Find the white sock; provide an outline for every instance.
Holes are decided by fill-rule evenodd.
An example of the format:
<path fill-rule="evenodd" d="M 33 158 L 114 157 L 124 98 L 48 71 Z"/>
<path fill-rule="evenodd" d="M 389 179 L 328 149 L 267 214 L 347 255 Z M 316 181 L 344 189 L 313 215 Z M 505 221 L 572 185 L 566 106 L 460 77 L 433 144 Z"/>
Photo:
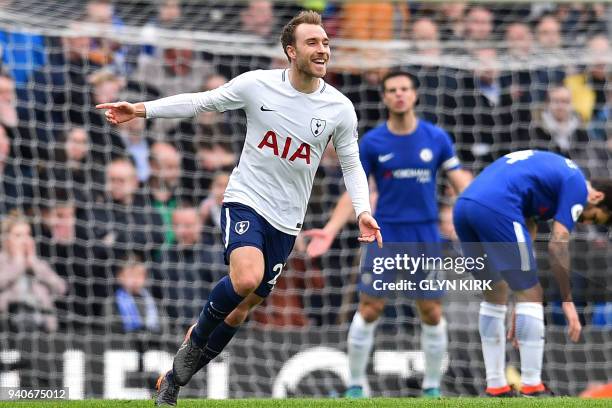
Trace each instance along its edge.
<path fill-rule="evenodd" d="M 447 350 L 447 342 L 448 344 L 446 323 L 443 317 L 437 325 L 430 325 L 423 323 L 421 325 L 422 329 L 421 334 L 421 347 L 424 351 L 425 357 L 425 368 L 424 377 L 422 385 L 422 389 L 435 388 L 440 388 L 442 372 L 441 371 L 442 361 Z"/>
<path fill-rule="evenodd" d="M 366 322 L 358 311 L 354 315 L 348 334 L 348 340 L 349 378 L 349 386 L 361 386 L 366 388 L 366 370 L 368 361 L 374 342 L 374 335 L 378 320 L 370 323 Z"/>
<path fill-rule="evenodd" d="M 542 303 L 528 302 L 523 303 L 517 303 L 515 308 L 516 314 L 516 336 L 519 346 L 521 366 L 521 378 L 522 384 L 535 386 L 541 384 L 541 376 L 544 346 L 544 315 Z"/>
<path fill-rule="evenodd" d="M 497 388 L 507 386 L 505 374 L 505 347 L 506 343 L 505 328 L 505 319 L 507 308 L 505 305 L 498 305 L 486 302 L 481 302 L 479 316 L 479 329 L 486 372 L 487 387 Z"/>

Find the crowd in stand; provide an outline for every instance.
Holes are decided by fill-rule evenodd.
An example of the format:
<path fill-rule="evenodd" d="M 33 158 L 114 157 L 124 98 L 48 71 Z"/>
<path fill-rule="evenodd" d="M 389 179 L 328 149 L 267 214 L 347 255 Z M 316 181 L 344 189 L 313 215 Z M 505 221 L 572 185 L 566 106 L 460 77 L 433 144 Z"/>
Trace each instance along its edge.
<path fill-rule="evenodd" d="M 244 71 L 282 66 L 282 62 L 269 57 L 210 54 L 186 48 L 161 48 L 155 45 L 155 31 L 180 27 L 192 17 L 179 0 L 164 0 L 143 27 L 151 43 L 135 46 L 79 34 L 84 21 L 122 27 L 121 2 L 90 0 L 83 9 L 83 17 L 68 23 L 71 35 L 49 38 L 25 32 L 0 31 L 2 59 L 0 82 L 0 213 L 3 219 L 0 258 L 0 316 L 6 330 L 78 330 L 95 327 L 115 332 L 180 332 L 196 318 L 211 286 L 225 273 L 219 231 L 219 211 L 229 174 L 239 158 L 246 122 L 242 113 L 203 112 L 192 120 L 136 120 L 114 127 L 93 106 L 117 100 L 147 100 L 178 93 L 211 90 Z M 525 148 L 552 149 L 576 160 L 588 174 L 607 177 L 612 146 L 612 65 L 596 61 L 585 65 L 567 59 L 565 40 L 581 42 L 590 56 L 610 55 L 611 7 L 602 5 L 513 6 L 508 14 L 496 9 L 454 2 L 440 5 L 387 1 L 340 4 L 317 2 L 330 35 L 362 40 L 413 40 L 413 53 L 433 60 L 445 53 L 467 56 L 476 64 L 474 70 L 429 63 L 403 65 L 420 79 L 418 115 L 445 128 L 454 137 L 460 158 L 468 168 L 478 171 L 504 153 Z M 254 319 L 263 325 L 296 326 L 342 323 L 353 299 L 358 256 L 356 234 L 349 231 L 336 241 L 331 255 L 315 260 L 303 259 L 300 240 L 279 285 Z M 275 45 L 278 27 L 300 7 L 275 4 L 267 0 L 253 0 L 243 5 L 207 7 L 204 29 L 221 30 L 224 13 L 237 18 L 232 31 Z M 359 116 L 361 135 L 385 118 L 378 89 L 385 69 L 333 69 L 327 79 L 353 101 Z M 317 175 L 305 228 L 321 226 L 342 191 L 342 174 L 332 149 L 328 149 Z M 442 206 L 441 222 L 450 239 L 454 239 L 447 206 Z M 600 246 L 608 238 L 596 231 L 587 231 Z M 441 47 L 446 40 L 463 46 Z"/>

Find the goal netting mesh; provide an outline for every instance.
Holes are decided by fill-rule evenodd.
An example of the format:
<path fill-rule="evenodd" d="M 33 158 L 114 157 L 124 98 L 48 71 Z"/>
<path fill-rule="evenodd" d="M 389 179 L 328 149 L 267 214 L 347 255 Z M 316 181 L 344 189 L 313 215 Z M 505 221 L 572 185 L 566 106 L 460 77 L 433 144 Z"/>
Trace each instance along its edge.
<path fill-rule="evenodd" d="M 379 124 L 386 116 L 379 92 L 381 75 L 396 66 L 410 71 L 420 80 L 418 114 L 450 132 L 464 166 L 477 172 L 500 155 L 529 147 L 553 150 L 571 157 L 592 177 L 610 177 L 612 94 L 609 36 L 612 29 L 612 7 L 605 3 L 526 2 L 456 3 L 388 1 L 366 2 L 321 1 L 101 0 L 1 0 L 0 5 L 0 52 L 2 56 L 0 83 L 0 215 L 14 221 L 16 209 L 29 216 L 37 260 L 23 268 L 15 254 L 27 253 L 27 238 L 14 236 L 14 228 L 3 228 L 0 274 L 0 386 L 69 388 L 70 398 L 149 398 L 158 374 L 167 369 L 187 327 L 195 320 L 213 284 L 225 274 L 219 228 L 219 203 L 230 172 L 240 155 L 247 120 L 241 112 L 205 113 L 192 120 L 134 121 L 128 125 L 110 127 L 93 105 L 116 100 L 136 101 L 214 88 L 244 71 L 287 66 L 278 40 L 279 28 L 302 8 L 320 10 L 334 50 L 327 80 L 352 100 L 359 117 L 360 135 Z M 316 396 L 336 396 L 344 391 L 348 375 L 346 351 L 347 330 L 358 301 L 359 257 L 356 226 L 347 226 L 322 258 L 308 259 L 298 244 L 272 295 L 252 315 L 223 354 L 197 375 L 181 395 L 215 398 Z M 560 304 L 550 301 L 546 307 L 545 381 L 559 394 L 577 395 L 589 385 L 612 378 L 612 305 L 604 298 L 578 297 L 585 333 L 576 345 L 567 340 Z M 412 300 L 397 295 L 385 309 L 368 372 L 368 382 L 373 396 L 418 396 L 424 366 L 419 323 Z M 477 323 L 479 297 L 447 300 L 444 304 L 450 339 L 442 390 L 447 395 L 478 395 L 485 386 Z M 572 244 L 574 287 L 607 286 L 610 257 L 608 231 L 583 227 L 578 229 Z M 304 229 L 323 226 L 344 188 L 337 158 L 330 149 L 319 166 Z M 454 235 L 448 217 L 451 200 L 444 180 L 440 178 L 441 230 L 451 242 Z M 508 344 L 510 377 L 515 382 L 519 366 L 517 353 Z M 547 270 L 545 246 L 537 252 L 543 273 Z M 548 238 L 544 224 L 540 239 Z"/>

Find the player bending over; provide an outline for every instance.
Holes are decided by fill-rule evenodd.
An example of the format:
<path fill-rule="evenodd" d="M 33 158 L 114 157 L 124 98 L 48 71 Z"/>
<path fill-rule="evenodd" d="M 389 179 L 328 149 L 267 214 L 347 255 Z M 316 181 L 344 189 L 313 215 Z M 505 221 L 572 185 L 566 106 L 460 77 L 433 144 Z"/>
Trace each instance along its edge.
<path fill-rule="evenodd" d="M 575 342 L 580 338 L 581 326 L 571 295 L 570 276 L 569 236 L 575 222 L 610 224 L 612 208 L 612 184 L 608 180 L 587 182 L 581 171 L 571 160 L 550 152 L 531 150 L 509 153 L 484 169 L 459 198 L 454 207 L 454 223 L 457 234 L 464 246 L 464 256 L 469 256 L 473 248 L 471 243 L 479 242 L 487 257 L 487 269 L 475 275 L 479 279 L 491 279 L 494 285 L 492 290 L 484 292 L 484 300 L 480 307 L 479 328 L 485 365 L 488 396 L 514 396 L 505 379 L 505 320 L 509 290 L 513 290 L 516 300 L 514 328 L 510 337 L 516 336 L 520 354 L 522 385 L 521 394 L 527 396 L 540 396 L 551 395 L 541 379 L 544 344 L 543 292 L 538 280 L 532 244 L 537 232 L 537 221 L 553 219 L 551 236 L 548 248 L 551 268 L 560 287 L 564 311 L 568 324 L 569 338 Z M 513 243 L 510 251 L 508 246 L 499 243 Z"/>
<path fill-rule="evenodd" d="M 397 71 L 388 73 L 382 80 L 382 99 L 388 111 L 388 120 L 365 135 L 360 143 L 360 158 L 366 173 L 374 178 L 378 194 L 376 209 L 376 217 L 387 242 L 408 243 L 420 242 L 436 243 L 441 241 L 437 223 L 438 217 L 436 190 L 436 174 L 439 169 L 444 170 L 454 189 L 459 193 L 468 185 L 471 179 L 471 174 L 462 169 L 448 134 L 439 127 L 416 117 L 414 109 L 418 96 L 416 78 L 406 72 Z M 348 333 L 349 387 L 345 395 L 354 398 L 363 397 L 367 363 L 373 346 L 375 329 L 386 302 L 385 293 L 375 290 L 370 281 L 371 273 L 362 268 L 369 276 L 362 276 L 359 286 L 360 300 Z M 424 396 L 440 396 L 441 365 L 447 346 L 447 334 L 440 299 L 442 292 L 438 291 L 434 293 L 416 293 L 416 303 L 422 323 L 421 344 L 425 354 L 425 374 L 422 386 Z M 328 250 L 334 238 L 352 216 L 350 197 L 345 193 L 339 201 L 324 229 L 308 231 L 304 234 L 312 239 L 307 249 L 309 256 L 320 256 Z M 395 280 L 388 275 L 395 271 L 386 271 L 386 279 Z M 425 273 L 417 273 L 418 280 L 425 277 Z"/>
<path fill-rule="evenodd" d="M 331 140 L 338 154 L 349 194 L 359 222 L 362 242 L 383 241 L 376 221 L 370 214 L 367 179 L 359 161 L 356 114 L 350 101 L 323 80 L 330 57 L 329 40 L 322 26 L 320 14 L 308 11 L 299 13 L 282 29 L 281 44 L 290 64 L 290 69 L 252 71 L 239 76 L 220 88 L 207 92 L 177 95 L 154 101 L 134 104 L 122 102 L 97 105 L 101 109 L 108 109 L 105 116 L 114 125 L 137 117 L 156 118 L 181 118 L 192 117 L 203 111 L 223 111 L 242 108 L 247 116 L 248 124 L 245 142 L 238 166 L 234 169 L 224 196 L 221 223 L 226 262 L 229 266 L 229 275 L 220 280 L 214 288 L 195 325 L 190 328 L 173 361 L 173 368 L 158 380 L 157 406 L 176 405 L 179 387 L 185 385 L 197 371 L 218 355 L 232 338 L 252 307 L 261 303 L 274 287 L 301 228 L 316 171 L 326 145 Z"/>

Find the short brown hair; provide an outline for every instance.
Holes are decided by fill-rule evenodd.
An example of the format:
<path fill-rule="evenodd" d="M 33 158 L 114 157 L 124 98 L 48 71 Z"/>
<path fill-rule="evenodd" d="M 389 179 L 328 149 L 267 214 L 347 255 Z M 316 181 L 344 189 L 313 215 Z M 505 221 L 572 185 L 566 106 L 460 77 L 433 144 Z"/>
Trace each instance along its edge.
<path fill-rule="evenodd" d="M 322 26 L 322 19 L 320 14 L 314 11 L 301 11 L 298 15 L 294 17 L 283 27 L 280 38 L 283 50 L 289 61 L 290 59 L 286 49 L 289 45 L 295 46 L 296 42 L 295 35 L 296 28 L 301 24 L 310 24 Z"/>
<path fill-rule="evenodd" d="M 413 88 L 417 91 L 420 84 L 417 77 L 413 74 L 407 71 L 401 70 L 393 70 L 384 75 L 381 81 L 381 92 L 384 94 L 386 91 L 386 81 L 393 78 L 398 77 L 404 77 L 408 78 L 411 82 Z"/>
<path fill-rule="evenodd" d="M 595 206 L 607 212 L 611 215 L 608 224 L 612 223 L 612 180 L 608 179 L 600 178 L 590 180 L 591 185 L 594 189 L 604 193 L 604 197 L 602 201 Z"/>

